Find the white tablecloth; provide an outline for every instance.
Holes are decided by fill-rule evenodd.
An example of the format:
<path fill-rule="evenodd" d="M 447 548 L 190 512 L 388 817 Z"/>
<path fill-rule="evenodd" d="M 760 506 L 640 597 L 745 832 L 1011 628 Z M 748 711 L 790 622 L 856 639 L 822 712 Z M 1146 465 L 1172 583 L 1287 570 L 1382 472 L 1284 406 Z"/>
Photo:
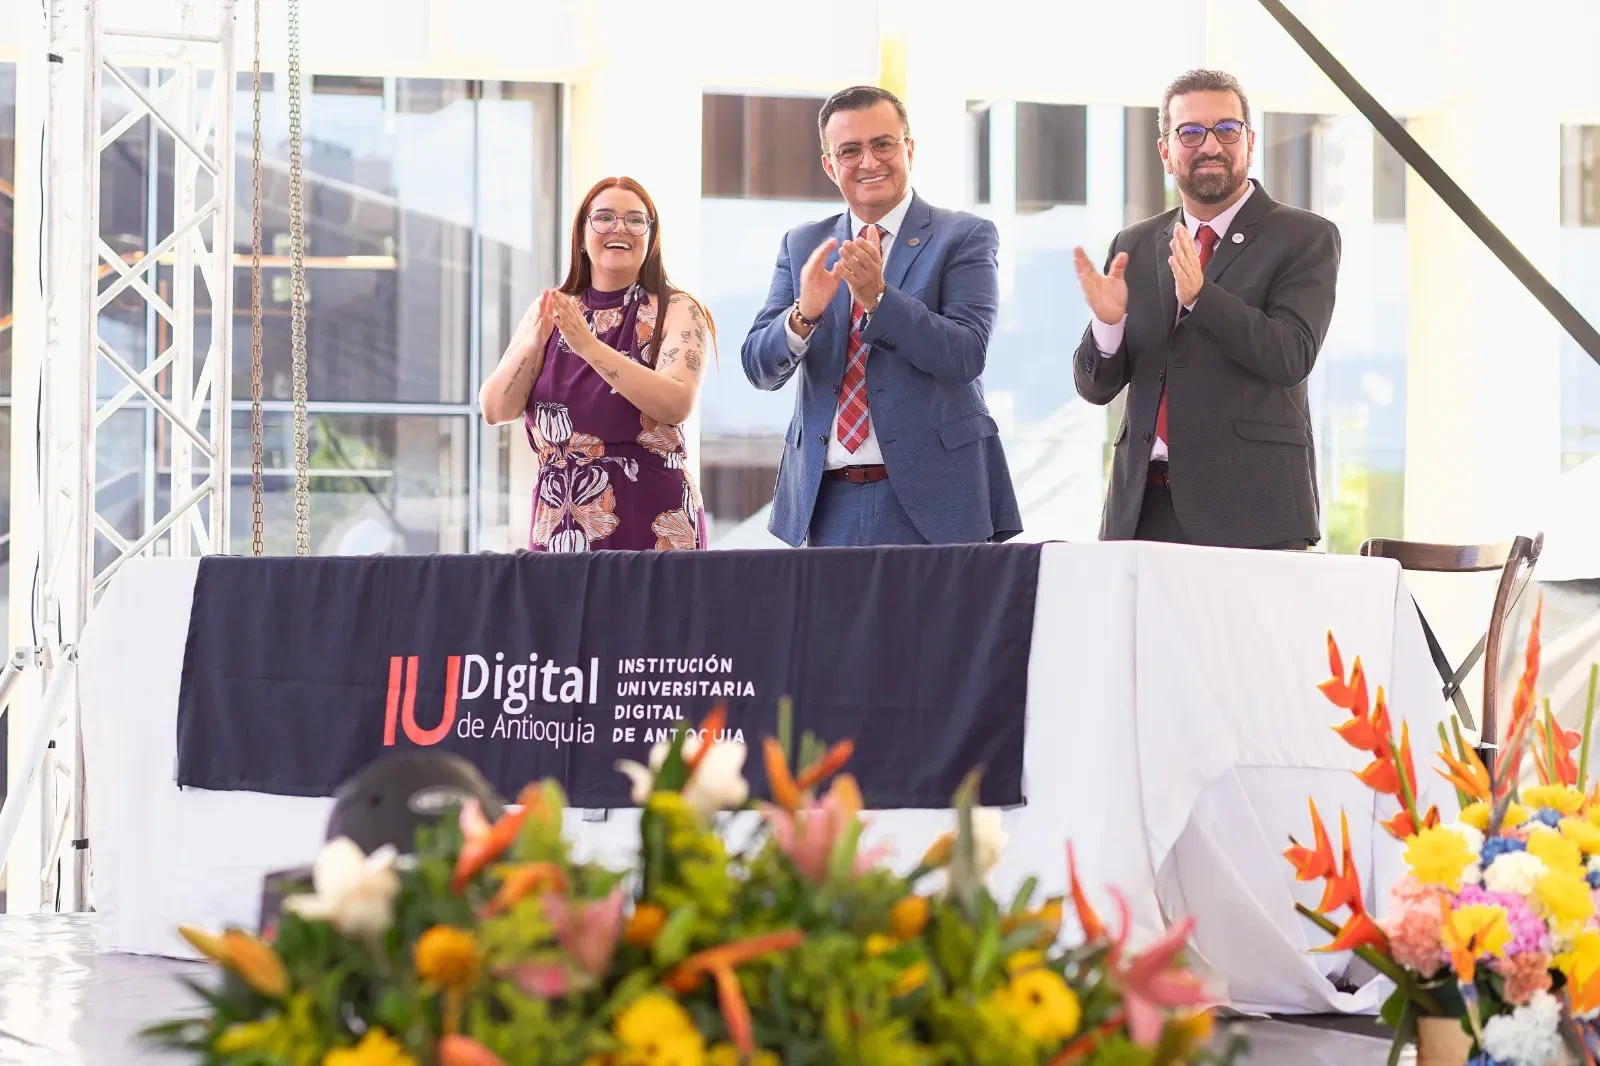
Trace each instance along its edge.
<path fill-rule="evenodd" d="M 1364 764 L 1330 729 L 1342 717 L 1314 687 L 1327 676 L 1325 631 L 1334 630 L 1349 661 L 1359 653 L 1373 682 L 1387 687 L 1396 721 L 1407 720 L 1423 767 L 1445 705 L 1399 570 L 1391 561 L 1292 553 L 1258 553 L 1129 543 L 1044 546 L 1029 679 L 1024 806 L 1004 814 L 1011 843 L 994 878 L 1003 893 L 1036 874 L 1045 894 L 1065 891 L 1065 840 L 1074 840 L 1083 874 L 1102 910 L 1115 914 L 1103 886 L 1116 885 L 1127 897 L 1141 938 L 1184 914 L 1199 918 L 1194 957 L 1239 1009 L 1293 1012 L 1370 1010 L 1374 993 L 1341 995 L 1326 980 L 1345 960 L 1304 953 L 1324 938 L 1294 914 L 1293 899 L 1315 903 L 1321 886 L 1295 884 L 1280 853 L 1290 832 L 1308 838 L 1306 797 L 1313 794 L 1335 835 L 1339 807 L 1349 810 L 1354 849 L 1372 905 L 1378 907 L 1401 865 L 1399 849 L 1374 823 L 1389 815 L 1350 773 Z M 331 800 L 176 788 L 175 720 L 196 560 L 142 559 L 128 563 L 106 592 L 82 641 L 80 673 L 94 893 L 105 950 L 188 955 L 172 928 L 180 922 L 212 927 L 254 924 L 263 872 L 305 863 L 316 853 Z M 567 815 L 582 852 L 620 864 L 632 856 L 638 817 L 627 810 L 594 822 L 574 810 Z M 909 865 L 952 819 L 946 812 L 893 811 L 876 814 L 872 835 L 892 837 L 899 861 Z M 1423 802 L 1454 803 L 1447 788 L 1424 771 Z"/>

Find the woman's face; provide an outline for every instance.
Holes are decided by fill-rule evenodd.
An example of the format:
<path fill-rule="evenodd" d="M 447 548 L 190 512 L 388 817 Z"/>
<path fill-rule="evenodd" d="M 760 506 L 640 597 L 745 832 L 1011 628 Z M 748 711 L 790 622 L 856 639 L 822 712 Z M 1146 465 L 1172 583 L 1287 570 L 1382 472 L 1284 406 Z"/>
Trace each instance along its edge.
<path fill-rule="evenodd" d="M 643 262 L 650 239 L 650 228 L 653 223 L 640 196 L 627 189 L 614 187 L 603 190 L 591 203 L 584 226 L 586 248 L 594 270 L 610 276 L 637 276 Z"/>

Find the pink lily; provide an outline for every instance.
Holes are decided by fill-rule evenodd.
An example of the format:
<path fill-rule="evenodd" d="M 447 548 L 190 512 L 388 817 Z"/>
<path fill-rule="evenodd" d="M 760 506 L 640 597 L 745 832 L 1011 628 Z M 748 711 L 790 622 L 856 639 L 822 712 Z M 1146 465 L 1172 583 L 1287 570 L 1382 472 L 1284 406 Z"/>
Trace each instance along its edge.
<path fill-rule="evenodd" d="M 1110 962 L 1123 998 L 1129 1037 L 1136 1046 L 1157 1047 L 1165 1027 L 1167 1011 L 1181 1007 L 1208 1007 L 1216 1004 L 1199 979 L 1173 962 L 1183 949 L 1195 923 L 1193 918 L 1187 918 L 1174 925 L 1141 952 L 1124 962 L 1123 956 L 1132 926 L 1131 912 L 1125 896 L 1111 888 L 1121 919 L 1121 930 L 1111 946 Z"/>
<path fill-rule="evenodd" d="M 607 971 L 623 928 L 624 894 L 619 886 L 602 900 L 586 903 L 575 903 L 555 894 L 545 895 L 543 903 L 546 918 L 554 927 L 557 941 L 573 964 L 590 977 L 597 977 Z"/>
<path fill-rule="evenodd" d="M 854 824 L 862 808 L 862 801 L 858 786 L 850 775 L 840 775 L 821 802 L 812 801 L 794 812 L 774 804 L 762 804 L 761 809 L 781 850 L 792 860 L 802 877 L 814 884 L 823 884 L 828 880 L 831 857 L 845 831 Z M 858 874 L 872 867 L 886 857 L 890 848 L 881 844 L 856 854 L 851 869 Z"/>
<path fill-rule="evenodd" d="M 505 973 L 523 992 L 535 999 L 548 1000 L 561 998 L 571 990 L 572 983 L 567 967 L 558 962 L 531 962 L 520 964 Z"/>

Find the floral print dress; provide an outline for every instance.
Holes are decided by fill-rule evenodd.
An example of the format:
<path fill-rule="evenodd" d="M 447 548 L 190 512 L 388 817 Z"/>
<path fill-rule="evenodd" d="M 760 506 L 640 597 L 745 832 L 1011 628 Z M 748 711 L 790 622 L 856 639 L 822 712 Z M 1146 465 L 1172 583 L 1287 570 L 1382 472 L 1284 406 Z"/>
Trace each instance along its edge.
<path fill-rule="evenodd" d="M 703 513 L 699 494 L 687 472 L 685 443 L 681 427 L 661 424 L 639 410 L 563 342 L 559 330 L 551 331 L 543 369 L 531 393 L 525 415 L 526 432 L 540 462 L 534 503 L 530 550 L 572 553 L 591 550 L 680 550 L 705 548 Z M 658 310 L 645 290 L 637 284 L 613 293 L 589 289 L 580 300 L 591 329 L 604 343 L 642 363 L 642 352 L 656 328 Z"/>

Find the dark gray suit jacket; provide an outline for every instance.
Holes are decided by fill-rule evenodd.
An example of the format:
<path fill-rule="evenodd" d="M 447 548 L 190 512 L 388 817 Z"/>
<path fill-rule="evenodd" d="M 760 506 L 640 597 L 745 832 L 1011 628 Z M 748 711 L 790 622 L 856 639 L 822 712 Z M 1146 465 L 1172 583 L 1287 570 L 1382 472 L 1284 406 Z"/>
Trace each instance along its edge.
<path fill-rule="evenodd" d="M 1101 355 L 1088 328 L 1074 357 L 1074 378 L 1080 396 L 1102 406 L 1128 387 L 1126 414 L 1115 439 L 1113 467 L 1100 533 L 1104 541 L 1133 538 L 1148 478 L 1148 465 L 1162 386 L 1167 388 L 1171 497 L 1181 527 L 1192 543 L 1247 548 L 1321 539 L 1316 468 L 1306 384 L 1332 318 L 1341 244 L 1337 226 L 1318 215 L 1274 202 L 1258 184 L 1215 250 L 1193 311 L 1180 322 L 1168 247 L 1181 212 L 1174 210 L 1128 227 L 1113 240 L 1107 262 L 1127 251 L 1128 316 L 1121 349 L 1110 358 Z"/>

